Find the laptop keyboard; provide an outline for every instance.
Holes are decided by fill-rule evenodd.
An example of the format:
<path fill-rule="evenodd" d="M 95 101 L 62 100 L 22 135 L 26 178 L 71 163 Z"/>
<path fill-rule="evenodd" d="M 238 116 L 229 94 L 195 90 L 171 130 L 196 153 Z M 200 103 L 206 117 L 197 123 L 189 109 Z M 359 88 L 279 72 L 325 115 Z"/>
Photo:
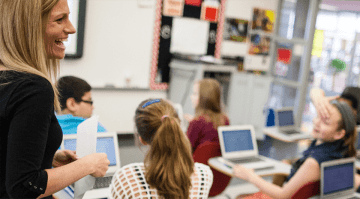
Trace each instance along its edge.
<path fill-rule="evenodd" d="M 238 164 L 250 163 L 263 161 L 265 161 L 259 158 L 253 157 L 253 158 L 237 159 L 230 159 L 231 162 Z"/>
<path fill-rule="evenodd" d="M 93 189 L 105 188 L 110 186 L 111 182 L 113 176 L 108 176 L 106 177 L 96 178 L 95 185 L 94 183 Z"/>
<path fill-rule="evenodd" d="M 291 134 L 300 134 L 300 132 L 295 130 L 289 130 L 285 131 L 285 130 L 281 132 L 284 132 L 286 134 L 290 135 Z"/>

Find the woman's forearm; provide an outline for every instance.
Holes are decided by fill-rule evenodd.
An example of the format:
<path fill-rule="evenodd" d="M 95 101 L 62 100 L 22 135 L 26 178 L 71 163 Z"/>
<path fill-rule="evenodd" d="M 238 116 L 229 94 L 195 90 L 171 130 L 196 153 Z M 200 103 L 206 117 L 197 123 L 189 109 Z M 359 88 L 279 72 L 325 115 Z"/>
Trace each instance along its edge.
<path fill-rule="evenodd" d="M 47 172 L 48 176 L 48 180 L 46 189 L 44 194 L 40 195 L 38 198 L 46 197 L 59 191 L 72 184 L 82 178 L 94 172 L 93 168 L 86 158 L 82 158 L 78 160 L 63 166 L 51 169 L 46 169 L 45 171 Z"/>
<path fill-rule="evenodd" d="M 268 182 L 254 173 L 254 174 L 250 176 L 249 181 L 252 184 L 259 188 L 260 191 L 274 199 L 290 198 L 290 196 L 285 196 L 285 193 L 283 192 L 283 188 L 280 187 L 269 182 Z"/>

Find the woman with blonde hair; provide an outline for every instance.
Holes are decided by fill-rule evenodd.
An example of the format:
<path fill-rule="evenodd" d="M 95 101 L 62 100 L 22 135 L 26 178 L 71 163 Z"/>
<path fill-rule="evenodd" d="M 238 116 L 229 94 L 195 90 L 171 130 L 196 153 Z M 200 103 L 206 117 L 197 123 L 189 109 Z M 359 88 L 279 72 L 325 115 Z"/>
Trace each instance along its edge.
<path fill-rule="evenodd" d="M 83 177 L 90 174 L 95 177 L 103 177 L 108 169 L 109 162 L 105 154 L 93 154 L 79 159 L 73 151 L 65 150 L 57 151 L 62 141 L 62 132 L 54 113 L 60 108 L 58 99 L 57 90 L 52 82 L 56 77 L 59 65 L 59 60 L 65 57 L 65 47 L 63 43 L 69 35 L 76 32 L 69 19 L 69 11 L 67 0 L 0 0 L 0 116 L 0 198 L 51 198 L 52 194 L 62 189 Z"/>
<path fill-rule="evenodd" d="M 219 126 L 229 125 L 229 120 L 227 116 L 223 113 L 221 106 L 221 91 L 219 82 L 215 79 L 205 78 L 195 83 L 193 87 L 193 92 L 191 96 L 192 105 L 195 109 L 195 117 L 189 119 L 191 120 L 187 131 L 187 136 L 189 137 L 192 147 L 193 153 L 199 145 L 207 141 L 219 143 L 219 139 L 217 129 L 218 125 Z"/>
<path fill-rule="evenodd" d="M 152 198 L 181 199 L 191 198 L 192 199 L 207 198 L 212 183 L 213 177 L 211 170 L 208 166 L 198 163 L 194 163 L 191 154 L 191 147 L 188 139 L 181 129 L 178 116 L 174 108 L 166 100 L 160 99 L 149 99 L 140 103 L 135 113 L 135 123 L 140 142 L 145 145 L 151 145 L 143 163 L 134 163 L 123 167 L 117 171 L 113 178 L 110 186 L 111 194 L 111 198 L 119 199 Z"/>

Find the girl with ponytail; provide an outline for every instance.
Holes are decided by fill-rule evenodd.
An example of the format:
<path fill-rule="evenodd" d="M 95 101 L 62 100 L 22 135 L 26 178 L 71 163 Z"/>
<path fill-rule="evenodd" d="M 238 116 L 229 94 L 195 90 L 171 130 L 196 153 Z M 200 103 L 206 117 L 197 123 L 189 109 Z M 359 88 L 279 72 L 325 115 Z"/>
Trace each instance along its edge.
<path fill-rule="evenodd" d="M 191 153 L 191 146 L 189 140 L 180 128 L 180 121 L 174 108 L 167 102 L 161 99 L 149 99 L 140 103 L 135 113 L 135 123 L 140 142 L 145 145 L 150 145 L 150 148 L 145 158 L 144 163 L 136 163 L 125 166 L 118 170 L 114 176 L 110 186 L 111 192 L 111 197 L 115 199 L 120 198 L 132 199 L 139 198 L 163 198 L 170 199 L 207 198 L 212 184 L 213 176 L 209 167 L 199 163 L 194 164 Z"/>

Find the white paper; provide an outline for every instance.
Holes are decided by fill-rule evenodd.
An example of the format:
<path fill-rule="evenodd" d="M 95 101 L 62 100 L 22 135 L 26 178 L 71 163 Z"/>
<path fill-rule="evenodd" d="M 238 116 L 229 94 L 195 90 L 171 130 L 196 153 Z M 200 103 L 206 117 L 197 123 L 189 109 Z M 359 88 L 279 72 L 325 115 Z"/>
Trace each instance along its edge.
<path fill-rule="evenodd" d="M 179 53 L 199 55 L 204 55 L 206 54 L 209 36 L 209 29 L 210 23 L 206 21 L 195 19 L 174 17 L 172 29 L 171 34 L 171 39 L 170 52 L 175 53 Z"/>
<path fill-rule="evenodd" d="M 98 125 L 98 116 L 93 116 L 78 125 L 77 130 L 77 139 L 76 154 L 81 158 L 82 158 L 90 154 L 96 153 L 96 145 L 97 139 L 96 137 Z M 75 199 L 80 198 L 82 198 L 86 191 L 87 191 L 92 188 L 93 188 L 95 182 L 95 178 L 89 175 L 85 177 L 76 182 L 75 183 L 75 190 L 74 197 Z"/>

